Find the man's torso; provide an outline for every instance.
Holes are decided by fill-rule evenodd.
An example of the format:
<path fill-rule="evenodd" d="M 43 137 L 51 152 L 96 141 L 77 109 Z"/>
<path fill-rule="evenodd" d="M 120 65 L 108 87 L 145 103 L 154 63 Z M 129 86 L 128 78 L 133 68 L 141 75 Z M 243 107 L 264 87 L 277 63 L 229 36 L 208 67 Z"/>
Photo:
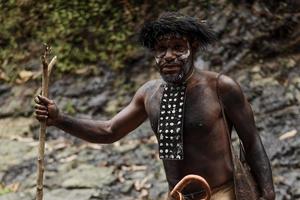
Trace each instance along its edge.
<path fill-rule="evenodd" d="M 232 164 L 230 155 L 230 148 L 228 142 L 227 133 L 223 122 L 221 108 L 219 104 L 216 89 L 216 73 L 200 71 L 195 74 L 197 78 L 190 81 L 187 87 L 185 106 L 185 115 L 183 133 L 184 160 L 164 160 L 163 162 L 165 169 L 167 180 L 171 188 L 186 175 L 191 174 L 199 175 L 205 178 L 212 188 L 217 187 L 231 180 L 232 178 Z M 160 102 L 163 90 L 163 82 L 159 80 L 153 82 L 146 91 L 145 106 L 152 128 L 157 137 L 158 120 L 160 111 Z M 186 193 L 197 191 L 196 186 L 187 187 Z"/>

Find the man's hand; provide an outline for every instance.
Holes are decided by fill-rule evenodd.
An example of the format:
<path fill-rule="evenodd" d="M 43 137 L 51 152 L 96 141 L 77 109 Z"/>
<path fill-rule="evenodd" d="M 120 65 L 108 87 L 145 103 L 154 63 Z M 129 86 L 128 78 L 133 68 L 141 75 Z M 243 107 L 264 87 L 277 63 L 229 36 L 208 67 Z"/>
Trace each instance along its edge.
<path fill-rule="evenodd" d="M 36 104 L 35 105 L 35 116 L 37 120 L 42 121 L 46 121 L 47 126 L 55 125 L 55 122 L 58 120 L 59 116 L 59 110 L 56 105 L 54 101 L 40 95 L 37 95 L 34 100 Z"/>

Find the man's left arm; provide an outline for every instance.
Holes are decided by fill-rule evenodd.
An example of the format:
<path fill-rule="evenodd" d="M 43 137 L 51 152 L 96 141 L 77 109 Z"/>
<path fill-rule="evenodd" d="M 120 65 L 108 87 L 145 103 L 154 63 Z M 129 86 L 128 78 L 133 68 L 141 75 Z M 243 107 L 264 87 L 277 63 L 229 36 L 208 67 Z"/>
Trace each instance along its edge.
<path fill-rule="evenodd" d="M 272 177 L 272 173 L 270 163 L 256 128 L 253 114 L 252 110 L 239 85 L 229 77 L 222 75 L 219 80 L 219 87 L 220 97 L 223 103 L 225 112 L 229 119 L 233 124 L 244 146 L 246 159 L 248 163 L 252 170 L 254 176 L 261 191 L 261 195 L 264 199 L 271 200 L 275 200 L 275 195 Z"/>

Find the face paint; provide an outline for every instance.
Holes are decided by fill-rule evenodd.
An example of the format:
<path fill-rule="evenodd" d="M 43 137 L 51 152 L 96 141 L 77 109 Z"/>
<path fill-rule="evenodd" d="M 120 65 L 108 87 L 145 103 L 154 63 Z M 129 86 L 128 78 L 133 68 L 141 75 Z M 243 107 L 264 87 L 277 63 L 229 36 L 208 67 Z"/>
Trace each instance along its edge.
<path fill-rule="evenodd" d="M 157 44 L 154 49 L 155 59 L 158 69 L 162 77 L 166 82 L 173 83 L 179 83 L 185 80 L 186 76 L 192 67 L 191 49 L 188 40 L 185 38 L 174 34 L 170 35 L 163 36 L 158 39 Z"/>
<path fill-rule="evenodd" d="M 155 59 L 157 66 L 160 62 L 161 60 L 162 59 L 155 56 Z"/>
<path fill-rule="evenodd" d="M 190 46 L 188 42 L 187 43 L 188 49 L 186 53 L 181 55 L 181 56 L 178 57 L 178 60 L 183 60 L 185 63 L 186 61 L 190 55 Z"/>

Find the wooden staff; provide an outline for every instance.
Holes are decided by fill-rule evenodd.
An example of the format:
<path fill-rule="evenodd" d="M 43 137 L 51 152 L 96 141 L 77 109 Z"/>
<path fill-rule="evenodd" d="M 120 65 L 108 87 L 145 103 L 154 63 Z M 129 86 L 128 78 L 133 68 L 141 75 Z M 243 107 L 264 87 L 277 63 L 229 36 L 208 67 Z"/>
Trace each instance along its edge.
<path fill-rule="evenodd" d="M 42 200 L 43 198 L 43 184 L 44 164 L 44 157 L 45 141 L 46 127 L 46 123 L 47 119 L 44 120 L 46 121 L 41 121 L 39 137 L 38 159 L 38 166 L 37 179 L 36 196 L 36 200 Z M 57 58 L 56 56 L 52 59 L 50 63 L 48 65 L 47 58 L 51 50 L 50 48 L 46 43 L 45 45 L 45 49 L 43 54 L 41 58 L 42 62 L 43 71 L 42 76 L 42 95 L 48 98 L 48 87 L 50 76 L 51 71 L 56 62 Z"/>

